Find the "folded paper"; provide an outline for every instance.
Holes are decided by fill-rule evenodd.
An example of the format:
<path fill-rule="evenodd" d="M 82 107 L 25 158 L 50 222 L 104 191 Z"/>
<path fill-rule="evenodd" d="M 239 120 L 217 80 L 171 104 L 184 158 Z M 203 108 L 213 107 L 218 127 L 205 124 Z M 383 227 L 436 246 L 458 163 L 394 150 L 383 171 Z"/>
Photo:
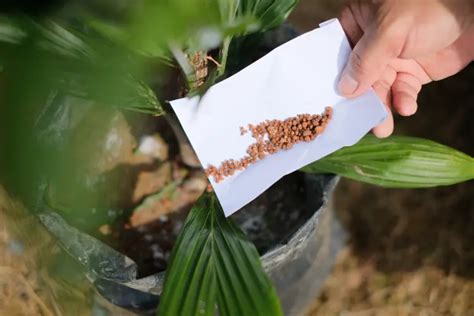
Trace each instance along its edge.
<path fill-rule="evenodd" d="M 345 146 L 352 145 L 362 138 L 370 129 L 383 121 L 387 114 L 384 106 L 372 90 L 355 99 L 347 99 L 338 94 L 337 85 L 341 72 L 348 60 L 351 50 L 349 43 L 338 20 L 334 19 L 324 23 L 317 29 L 302 35 L 278 47 L 265 56 L 231 77 L 211 87 L 204 96 L 173 100 L 171 104 L 200 161 L 205 168 L 209 165 L 219 166 L 222 161 L 229 159 L 238 160 L 246 155 L 247 147 L 256 140 L 248 133 L 241 135 L 240 126 L 247 127 L 249 123 L 255 125 L 266 120 L 278 119 L 283 120 L 303 113 L 316 114 L 323 113 L 326 106 L 333 106 L 333 116 L 324 133 L 313 141 L 296 144 L 291 150 L 281 151 L 255 163 L 218 183 L 210 177 L 210 181 L 226 215 L 230 215 L 254 199 L 282 177 Z"/>

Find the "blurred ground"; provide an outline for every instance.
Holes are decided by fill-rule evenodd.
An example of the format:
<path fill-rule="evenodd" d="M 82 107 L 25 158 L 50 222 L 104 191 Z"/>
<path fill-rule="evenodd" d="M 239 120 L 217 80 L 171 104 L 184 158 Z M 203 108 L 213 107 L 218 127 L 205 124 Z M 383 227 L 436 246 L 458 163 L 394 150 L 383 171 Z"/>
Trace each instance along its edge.
<path fill-rule="evenodd" d="M 79 282 L 71 286 L 51 276 L 51 265 L 45 264 L 50 262 L 51 255 L 59 250 L 53 246 L 51 238 L 38 224 L 35 218 L 31 216 L 22 204 L 10 198 L 4 189 L 0 186 L 0 316 L 21 316 L 26 315 L 37 316 L 70 315 L 80 316 L 88 315 L 87 310 L 90 310 L 89 303 L 85 304 L 87 300 L 84 288 Z M 73 312 L 63 313 L 66 309 Z"/>
<path fill-rule="evenodd" d="M 340 256 L 337 264 L 320 295 L 315 301 L 308 315 L 472 315 L 474 311 L 474 250 L 471 245 L 474 238 L 474 181 L 450 187 L 418 190 L 404 190 L 384 189 L 347 180 L 342 180 L 335 195 L 336 207 L 339 216 L 349 232 L 350 244 Z M 474 155 L 474 127 L 470 121 L 474 116 L 474 64 L 468 69 L 450 79 L 427 86 L 420 97 L 420 108 L 417 114 L 410 118 L 397 118 L 396 134 L 408 135 L 429 138 Z M 302 31 L 316 27 L 320 22 L 337 15 L 341 1 L 303 0 L 290 19 Z"/>
<path fill-rule="evenodd" d="M 47 305 L 43 296 L 40 292 L 36 273 L 29 272 L 34 271 L 37 267 L 31 256 L 23 254 L 23 245 L 15 242 L 6 228 L 5 219 L 2 211 L 0 214 L 0 254 L 0 310 L 3 315 L 53 315 L 53 313 Z"/>

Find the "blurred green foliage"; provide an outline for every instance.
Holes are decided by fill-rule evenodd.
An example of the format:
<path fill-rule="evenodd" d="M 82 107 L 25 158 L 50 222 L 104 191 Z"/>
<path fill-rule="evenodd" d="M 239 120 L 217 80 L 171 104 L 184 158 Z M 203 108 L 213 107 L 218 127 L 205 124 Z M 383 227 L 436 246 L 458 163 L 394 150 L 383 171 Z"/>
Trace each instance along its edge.
<path fill-rule="evenodd" d="M 157 115 L 164 114 L 158 88 L 149 84 L 159 78 L 165 82 L 171 67 L 180 66 L 185 77 L 194 75 L 186 57 L 201 50 L 206 51 L 219 47 L 222 43 L 217 76 L 210 74 L 205 87 L 212 85 L 225 71 L 229 45 L 234 37 L 265 30 L 276 26 L 285 20 L 296 1 L 179 0 L 167 1 L 88 0 L 84 1 L 65 1 L 52 5 L 45 3 L 45 12 L 41 11 L 39 6 L 34 6 L 36 13 L 45 13 L 32 16 L 19 2 L 18 10 L 0 16 L 0 83 L 2 87 L 0 114 L 0 180 L 31 202 L 38 201 L 38 189 L 53 179 L 72 179 L 60 182 L 65 186 L 69 184 L 72 190 L 77 184 L 71 175 L 71 170 L 81 169 L 83 161 L 78 159 L 67 145 L 67 132 L 73 130 L 78 110 L 87 105 L 113 107 Z M 53 130 L 62 136 L 61 142 L 47 134 Z"/>
<path fill-rule="evenodd" d="M 72 170 L 81 169 L 82 162 L 72 153 L 81 150 L 68 148 L 67 134 L 75 128 L 74 123 L 80 110 L 89 105 L 98 106 L 110 106 L 158 115 L 164 114 L 155 92 L 147 83 L 152 76 L 160 76 L 166 54 L 155 54 L 159 52 L 168 52 L 167 45 L 170 41 L 184 42 L 187 37 L 200 28 L 218 27 L 218 10 L 216 2 L 208 1 L 203 5 L 202 1 L 181 0 L 170 1 L 71 1 L 52 10 L 48 7 L 48 14 L 43 16 L 30 16 L 20 10 L 0 17 L 0 78 L 2 88 L 0 114 L 0 176 L 3 183 L 31 204 L 38 202 L 39 190 L 53 179 L 62 179 L 61 183 L 73 191 L 77 184 L 71 175 Z M 120 41 L 94 29 L 90 22 L 95 20 L 107 25 L 121 25 L 121 29 L 127 36 Z M 61 134 L 60 141 L 49 134 Z M 152 56 L 140 53 L 148 49 Z"/>
<path fill-rule="evenodd" d="M 93 231 L 108 217 L 120 216 L 121 210 L 112 209 L 108 203 L 122 179 L 110 177 L 115 183 L 105 181 L 94 167 L 100 156 L 108 154 L 109 148 L 102 143 L 121 110 L 129 110 L 152 115 L 165 115 L 162 105 L 169 95 L 163 89 L 173 68 L 179 68 L 189 84 L 186 88 L 190 92 L 195 70 L 188 60 L 194 53 L 204 52 L 203 57 L 213 50 L 219 63 L 215 73 L 209 75 L 205 87 L 211 86 L 226 70 L 226 62 L 231 41 L 235 38 L 276 27 L 285 20 L 296 1 L 183 0 L 73 0 L 68 1 L 51 1 L 29 5 L 23 1 L 0 8 L 0 183 L 24 203 L 30 211 L 40 211 L 45 204 L 85 232 Z M 226 220 L 216 201 L 205 198 L 195 210 L 182 234 L 182 240 L 200 230 L 204 220 L 216 245 L 223 246 L 228 242 L 235 243 L 220 254 L 213 252 L 212 258 L 221 260 L 212 272 L 220 275 L 210 289 L 201 289 L 199 282 L 185 283 L 186 293 L 180 292 L 165 296 L 165 314 L 171 299 L 183 299 L 186 306 L 198 307 L 205 303 L 208 313 L 213 313 L 216 297 L 209 297 L 207 302 L 189 300 L 188 294 L 203 295 L 208 291 L 216 294 L 217 286 L 228 294 L 216 296 L 224 315 L 234 315 L 236 310 L 248 310 L 247 301 L 253 304 L 249 312 L 259 315 L 281 313 L 276 295 L 262 269 L 255 248 L 235 226 Z M 202 238 L 191 238 L 185 247 L 176 246 L 174 260 L 185 259 L 186 247 L 201 248 Z M 223 277 L 244 273 L 241 283 Z M 194 265 L 202 259 L 196 255 L 189 264 Z M 245 262 L 245 266 L 228 263 L 234 260 Z M 173 276 L 165 288 L 173 287 Z M 195 278 L 191 269 L 186 277 Z M 169 275 L 180 271 L 179 265 Z M 242 294 L 232 296 L 237 291 Z"/>

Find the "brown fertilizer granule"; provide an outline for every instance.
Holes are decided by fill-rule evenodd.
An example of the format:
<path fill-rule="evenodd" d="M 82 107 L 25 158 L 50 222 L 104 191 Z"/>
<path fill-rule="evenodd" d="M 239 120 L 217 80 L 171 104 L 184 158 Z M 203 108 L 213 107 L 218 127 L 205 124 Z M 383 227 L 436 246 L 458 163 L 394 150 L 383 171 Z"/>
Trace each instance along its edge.
<path fill-rule="evenodd" d="M 240 131 L 243 136 L 248 130 L 256 141 L 247 147 L 247 154 L 239 160 L 230 159 L 222 162 L 219 167 L 210 165 L 205 170 L 207 176 L 212 176 L 217 183 L 221 181 L 226 177 L 233 175 L 236 171 L 244 169 L 250 165 L 264 158 L 281 150 L 288 150 L 292 148 L 294 144 L 312 141 L 319 135 L 323 133 L 332 116 L 333 111 L 331 107 L 326 107 L 325 112 L 321 115 L 302 114 L 282 120 L 267 120 L 256 125 L 249 124 L 247 129 L 240 127 Z"/>
<path fill-rule="evenodd" d="M 240 127 L 240 134 L 243 135 L 247 133 L 248 131 L 245 127 L 241 126 Z"/>

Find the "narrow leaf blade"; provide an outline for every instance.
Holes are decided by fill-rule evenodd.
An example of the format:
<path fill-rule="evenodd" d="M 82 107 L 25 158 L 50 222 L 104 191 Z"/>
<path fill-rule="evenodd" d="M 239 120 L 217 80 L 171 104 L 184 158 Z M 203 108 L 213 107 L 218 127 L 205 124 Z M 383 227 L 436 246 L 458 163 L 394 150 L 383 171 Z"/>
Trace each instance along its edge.
<path fill-rule="evenodd" d="M 474 178 L 474 159 L 467 155 L 454 149 L 432 141 L 412 137 L 394 136 L 384 139 L 379 139 L 369 134 L 355 145 L 343 148 L 326 157 L 303 168 L 304 172 L 325 173 L 334 173 L 355 180 L 392 188 L 418 188 L 448 185 L 470 180 Z"/>
<path fill-rule="evenodd" d="M 239 7 L 241 15 L 250 15 L 255 17 L 259 20 L 261 25 L 260 27 L 261 31 L 265 31 L 276 27 L 283 23 L 291 12 L 298 2 L 298 0 L 281 0 L 277 1 L 271 0 L 242 0 Z"/>
<path fill-rule="evenodd" d="M 282 315 L 281 308 L 275 291 L 263 269 L 256 248 L 230 219 L 226 219 L 220 206 L 214 196 L 205 194 L 193 208 L 177 241 L 166 276 L 164 289 L 161 298 L 159 315 L 214 315 L 217 306 L 221 315 Z"/>

